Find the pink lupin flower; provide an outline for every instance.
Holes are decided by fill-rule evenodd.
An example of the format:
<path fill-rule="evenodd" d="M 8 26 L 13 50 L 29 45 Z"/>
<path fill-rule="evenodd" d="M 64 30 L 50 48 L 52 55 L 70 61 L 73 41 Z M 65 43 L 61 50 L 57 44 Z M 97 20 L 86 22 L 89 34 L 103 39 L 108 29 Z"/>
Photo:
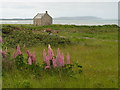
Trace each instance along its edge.
<path fill-rule="evenodd" d="M 48 47 L 48 52 L 49 60 L 53 60 L 52 59 L 54 55 L 53 51 L 50 45 Z"/>
<path fill-rule="evenodd" d="M 57 53 L 58 56 L 60 56 L 60 48 L 58 48 Z"/>
<path fill-rule="evenodd" d="M 50 69 L 50 66 L 45 66 L 45 69 Z"/>
<path fill-rule="evenodd" d="M 66 64 L 70 64 L 70 56 L 68 52 L 66 58 L 67 59 Z"/>
<path fill-rule="evenodd" d="M 32 63 L 36 64 L 36 58 L 34 53 L 32 54 L 31 55 Z"/>
<path fill-rule="evenodd" d="M 18 44 L 17 49 L 17 54 L 19 55 L 23 54 L 22 53 L 20 49 L 20 46 Z"/>
<path fill-rule="evenodd" d="M 0 53 L 4 58 L 6 56 L 6 52 L 1 50 L 0 49 Z"/>
<path fill-rule="evenodd" d="M 2 56 L 5 57 L 7 53 L 4 51 L 2 51 Z"/>
<path fill-rule="evenodd" d="M 60 66 L 64 66 L 64 54 L 62 53 L 60 60 Z"/>
<path fill-rule="evenodd" d="M 45 69 L 50 69 L 50 61 L 52 57 L 50 56 L 52 56 L 51 53 L 51 47 L 49 45 L 49 50 L 48 51 L 49 55 L 47 57 L 46 54 L 45 48 L 43 52 L 44 63 L 46 64 Z"/>
<path fill-rule="evenodd" d="M 0 39 L 0 43 L 4 42 L 3 41 L 1 36 Z"/>
<path fill-rule="evenodd" d="M 53 66 L 54 68 L 57 67 L 56 60 L 54 57 L 52 60 Z"/>
<path fill-rule="evenodd" d="M 28 59 L 28 64 L 31 65 L 32 65 L 32 60 L 30 56 Z"/>
<path fill-rule="evenodd" d="M 27 48 L 26 52 L 29 58 L 31 56 L 30 52 Z"/>
<path fill-rule="evenodd" d="M 17 52 L 15 52 L 13 56 L 13 58 L 16 58 L 17 54 Z"/>
<path fill-rule="evenodd" d="M 28 56 L 28 64 L 30 64 L 30 65 L 34 63 L 35 65 L 36 63 L 36 57 L 34 53 L 31 54 L 29 50 L 27 48 L 26 52 Z"/>
<path fill-rule="evenodd" d="M 26 52 L 28 56 L 28 64 L 31 65 L 32 65 L 32 59 L 30 51 L 27 49 L 26 48 Z"/>
<path fill-rule="evenodd" d="M 46 54 L 45 48 L 43 52 L 44 63 L 46 64 L 45 69 L 50 69 L 51 68 L 50 63 L 51 59 L 52 61 L 52 65 L 55 69 L 55 67 L 60 67 L 64 66 L 65 62 L 64 64 L 64 54 L 62 53 L 61 55 L 60 48 L 57 49 L 57 54 L 56 58 L 54 58 L 54 54 L 52 49 L 50 45 L 48 47 L 48 57 Z M 70 64 L 70 56 L 68 52 L 67 56 L 67 60 L 66 64 Z"/>
<path fill-rule="evenodd" d="M 45 63 L 48 65 L 46 66 L 50 66 L 50 63 L 49 56 L 46 56 L 46 58 Z"/>
<path fill-rule="evenodd" d="M 21 49 L 20 51 L 20 46 L 18 44 L 17 49 L 18 50 L 14 53 L 13 58 L 16 58 L 17 56 L 22 54 Z"/>
<path fill-rule="evenodd" d="M 57 66 L 60 66 L 60 61 L 61 57 L 60 53 L 60 49 L 58 47 L 56 59 Z"/>
<path fill-rule="evenodd" d="M 64 54 L 62 53 L 63 54 L 59 57 L 58 64 L 59 62 L 58 66 L 61 66 L 59 67 L 64 66 Z"/>

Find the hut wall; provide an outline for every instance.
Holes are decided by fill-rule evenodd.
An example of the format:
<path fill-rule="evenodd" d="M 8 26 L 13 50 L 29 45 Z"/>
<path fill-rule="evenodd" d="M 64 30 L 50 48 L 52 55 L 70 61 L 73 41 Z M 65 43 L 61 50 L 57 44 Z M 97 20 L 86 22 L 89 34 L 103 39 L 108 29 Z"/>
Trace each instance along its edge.
<path fill-rule="evenodd" d="M 51 17 L 47 14 L 45 14 L 43 18 L 42 16 L 41 23 L 41 25 L 51 25 L 52 23 L 52 17 Z"/>
<path fill-rule="evenodd" d="M 34 19 L 33 21 L 34 25 L 41 25 L 41 19 Z"/>

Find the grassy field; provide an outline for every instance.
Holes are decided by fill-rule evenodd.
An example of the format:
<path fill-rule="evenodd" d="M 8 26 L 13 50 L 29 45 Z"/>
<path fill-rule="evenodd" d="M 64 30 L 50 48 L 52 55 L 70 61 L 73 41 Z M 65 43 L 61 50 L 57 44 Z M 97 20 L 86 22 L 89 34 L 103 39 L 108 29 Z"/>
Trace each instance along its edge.
<path fill-rule="evenodd" d="M 53 71 L 39 70 L 40 75 L 35 74 L 30 71 L 22 70 L 18 70 L 14 64 L 12 57 L 6 58 L 4 58 L 8 60 L 3 64 L 3 88 L 118 88 L 118 41 L 117 43 L 118 35 L 118 26 L 114 25 L 92 26 L 87 26 L 65 25 L 57 25 L 43 26 L 25 25 L 21 25 L 17 24 L 11 25 L 4 24 L 3 27 L 3 39 L 5 42 L 5 46 L 7 46 L 10 53 L 12 55 L 15 50 L 16 44 L 20 44 L 22 52 L 23 52 L 25 57 L 26 57 L 25 51 L 26 53 L 26 48 L 27 48 L 32 52 L 34 52 L 37 58 L 37 62 L 38 64 L 42 64 L 43 63 L 43 59 L 42 52 L 43 54 L 43 49 L 47 49 L 48 44 L 50 43 L 55 53 L 57 53 L 58 46 L 65 55 L 68 51 L 69 52 L 71 56 L 71 64 L 78 63 L 83 66 L 82 67 L 82 71 L 83 72 L 72 75 L 70 73 L 60 72 L 57 73 Z M 60 32 L 58 33 L 53 33 L 53 35 L 49 35 L 48 33 L 42 31 L 49 28 Z"/>

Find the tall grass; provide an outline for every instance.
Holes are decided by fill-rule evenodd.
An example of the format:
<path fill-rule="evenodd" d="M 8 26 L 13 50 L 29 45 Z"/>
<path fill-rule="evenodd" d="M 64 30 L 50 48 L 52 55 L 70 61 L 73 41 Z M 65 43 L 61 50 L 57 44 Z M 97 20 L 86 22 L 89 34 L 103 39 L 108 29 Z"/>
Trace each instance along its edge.
<path fill-rule="evenodd" d="M 15 68 L 15 67 L 9 72 L 3 71 L 4 75 L 3 76 L 3 88 L 53 88 L 118 88 L 118 45 L 116 39 L 117 41 L 117 26 L 114 25 L 110 26 L 104 25 L 106 26 L 84 26 L 64 25 L 59 25 L 45 26 L 41 27 L 41 26 L 36 27 L 31 25 L 12 25 L 21 28 L 28 28 L 28 27 L 33 29 L 33 28 L 39 31 L 41 28 L 41 30 L 45 28 L 50 28 L 62 31 L 58 33 L 59 36 L 63 36 L 69 38 L 69 40 L 75 43 L 71 45 L 64 45 L 52 46 L 53 49 L 56 55 L 57 51 L 55 50 L 59 47 L 61 51 L 65 53 L 69 52 L 71 56 L 71 63 L 75 63 L 76 62 L 83 66 L 83 72 L 79 74 L 72 75 L 64 74 L 66 73 L 56 74 L 51 74 L 42 71 L 40 76 L 36 77 L 35 76 L 35 75 L 28 71 L 29 72 L 20 71 Z M 36 45 L 38 46 L 27 47 L 31 52 L 35 52 L 35 54 L 37 57 L 37 63 L 42 64 L 43 62 L 43 57 L 42 55 L 43 49 L 47 49 L 47 46 L 43 45 Z M 8 51 L 12 54 L 16 50 L 13 48 L 9 47 Z M 22 52 L 25 54 L 26 49 L 22 47 Z M 94 32 L 91 32 L 92 28 Z M 89 37 L 90 38 L 85 38 L 85 37 Z"/>

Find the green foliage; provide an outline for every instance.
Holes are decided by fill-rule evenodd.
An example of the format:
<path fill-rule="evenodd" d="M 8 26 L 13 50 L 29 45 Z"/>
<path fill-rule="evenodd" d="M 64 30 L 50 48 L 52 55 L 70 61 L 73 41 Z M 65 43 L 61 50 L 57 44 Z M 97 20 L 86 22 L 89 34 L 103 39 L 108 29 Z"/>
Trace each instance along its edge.
<path fill-rule="evenodd" d="M 72 76 L 78 73 L 81 73 L 82 71 L 82 66 L 77 63 L 78 64 L 74 63 L 76 64 L 66 64 L 63 69 L 64 73 L 68 73 L 69 76 L 73 75 Z"/>
<path fill-rule="evenodd" d="M 15 65 L 16 65 L 18 69 L 22 69 L 22 68 L 24 65 L 25 64 L 23 60 L 24 60 L 24 58 L 22 54 L 20 55 L 18 55 L 15 59 Z"/>
<path fill-rule="evenodd" d="M 25 71 L 30 72 L 31 72 L 31 74 L 38 76 L 40 76 L 40 72 L 41 74 L 40 69 L 44 68 L 40 66 L 42 65 L 38 64 L 35 64 L 29 65 L 27 60 L 27 63 L 26 61 L 22 54 L 20 55 L 18 55 L 15 59 L 15 64 L 18 70 L 22 70 L 23 72 L 27 72 Z"/>
<path fill-rule="evenodd" d="M 2 29 L 2 33 L 5 34 L 9 34 L 7 35 L 12 34 L 13 30 L 13 27 L 12 29 L 11 25 L 4 26 L 3 24 Z"/>
<path fill-rule="evenodd" d="M 15 85 L 16 88 L 30 88 L 31 86 L 30 82 L 27 80 L 23 80 L 25 81 L 18 81 Z"/>
<path fill-rule="evenodd" d="M 14 47 L 19 44 L 21 46 L 25 46 L 23 47 L 27 46 L 25 47 L 36 45 L 42 44 L 46 45 L 50 44 L 54 46 L 58 45 L 59 43 L 59 45 L 70 44 L 71 43 L 69 39 L 58 37 L 60 36 L 53 36 L 40 34 L 36 34 L 30 31 L 14 31 L 14 33 L 10 35 L 5 35 L 3 39 L 7 42 L 7 46 L 12 47 Z"/>
<path fill-rule="evenodd" d="M 20 25 L 15 24 L 11 25 L 3 24 L 3 38 L 6 43 L 7 41 L 6 45 L 10 47 L 14 47 L 19 44 L 19 45 L 24 47 L 42 45 L 40 44 L 46 45 L 51 44 L 52 46 L 65 45 L 70 45 L 72 43 L 74 44 L 77 43 L 85 42 L 81 40 L 88 38 L 86 39 L 91 39 L 95 38 L 100 39 L 108 39 L 117 40 L 117 37 L 114 36 L 117 36 L 118 28 L 118 26 L 117 25 L 113 25 L 93 26 L 85 26 L 67 25 L 55 25 L 41 26 L 27 25 Z M 49 34 L 43 31 L 46 29 L 49 28 L 53 30 L 57 30 L 60 32 L 57 34 L 49 35 Z"/>
<path fill-rule="evenodd" d="M 43 66 L 42 68 L 40 64 L 35 64 L 29 65 L 27 64 L 23 66 L 25 72 L 26 69 L 28 73 L 29 71 L 30 73 L 30 74 L 35 76 L 36 78 L 40 78 L 41 76 L 41 71 L 43 70 Z"/>

